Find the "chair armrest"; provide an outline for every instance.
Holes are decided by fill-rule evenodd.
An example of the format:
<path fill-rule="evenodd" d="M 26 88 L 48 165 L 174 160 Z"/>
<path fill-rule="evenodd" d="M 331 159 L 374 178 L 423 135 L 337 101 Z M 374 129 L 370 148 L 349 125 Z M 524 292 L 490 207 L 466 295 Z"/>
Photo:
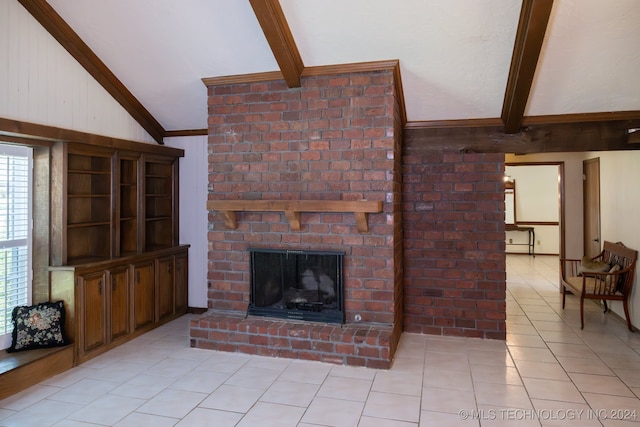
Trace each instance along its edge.
<path fill-rule="evenodd" d="M 563 280 L 565 280 L 569 277 L 576 277 L 578 274 L 578 267 L 580 266 L 582 259 L 560 259 L 560 270 Z"/>
<path fill-rule="evenodd" d="M 624 274 L 629 273 L 634 268 L 633 264 L 623 269 L 613 272 L 583 272 L 582 275 L 588 277 L 593 277 L 600 276 L 604 277 L 611 276 L 620 276 Z"/>

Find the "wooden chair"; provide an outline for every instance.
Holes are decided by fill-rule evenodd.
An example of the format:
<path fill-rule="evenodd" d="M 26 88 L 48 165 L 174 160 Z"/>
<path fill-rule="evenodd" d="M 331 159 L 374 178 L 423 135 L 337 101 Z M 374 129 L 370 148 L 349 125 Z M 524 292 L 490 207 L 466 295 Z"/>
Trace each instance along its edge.
<path fill-rule="evenodd" d="M 580 297 L 581 330 L 584 328 L 584 299 L 602 300 L 605 314 L 609 309 L 606 301 L 622 301 L 628 329 L 633 332 L 633 327 L 629 316 L 628 299 L 632 289 L 637 255 L 637 251 L 629 248 L 620 242 L 616 243 L 605 241 L 602 252 L 591 260 L 608 264 L 610 269 L 604 272 L 586 272 L 580 273 L 579 270 L 582 260 L 560 259 L 561 283 L 564 288 L 562 299 L 562 307 L 565 307 L 566 292 L 568 291 Z"/>

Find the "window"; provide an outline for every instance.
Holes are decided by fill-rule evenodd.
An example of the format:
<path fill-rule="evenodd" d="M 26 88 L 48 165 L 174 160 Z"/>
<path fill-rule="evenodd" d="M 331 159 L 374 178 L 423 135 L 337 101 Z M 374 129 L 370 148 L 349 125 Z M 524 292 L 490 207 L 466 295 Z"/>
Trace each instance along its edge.
<path fill-rule="evenodd" d="M 12 329 L 11 320 L 11 314 L 14 306 L 29 304 L 31 300 L 31 188 L 32 178 L 32 154 L 30 148 L 25 147 L 0 144 L 0 348 L 6 348 L 10 346 Z"/>

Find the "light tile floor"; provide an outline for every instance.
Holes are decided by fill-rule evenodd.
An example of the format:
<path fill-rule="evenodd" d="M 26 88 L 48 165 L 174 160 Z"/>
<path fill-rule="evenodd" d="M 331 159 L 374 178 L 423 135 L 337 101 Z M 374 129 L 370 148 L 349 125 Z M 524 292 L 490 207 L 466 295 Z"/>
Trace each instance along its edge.
<path fill-rule="evenodd" d="M 0 426 L 49 426 L 68 427 L 91 426 L 211 426 L 270 427 L 354 426 L 363 427 L 472 426 L 577 426 L 631 427 L 640 421 L 640 333 L 629 333 L 620 319 L 602 312 L 594 303 L 587 304 L 585 330 L 580 331 L 577 298 L 568 295 L 567 310 L 561 310 L 558 288 L 557 257 L 508 255 L 507 341 L 499 341 L 404 334 L 392 369 L 388 371 L 208 351 L 188 348 L 188 319 L 187 315 L 79 366 L 0 402 Z"/>

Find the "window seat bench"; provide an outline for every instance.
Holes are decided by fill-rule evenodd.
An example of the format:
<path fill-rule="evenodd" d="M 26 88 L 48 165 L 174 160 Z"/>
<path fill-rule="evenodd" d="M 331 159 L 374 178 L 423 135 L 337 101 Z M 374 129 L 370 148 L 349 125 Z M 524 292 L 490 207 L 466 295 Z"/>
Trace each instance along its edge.
<path fill-rule="evenodd" d="M 16 393 L 24 390 L 44 380 L 73 367 L 74 360 L 73 349 L 73 345 L 71 344 L 65 346 L 59 347 L 36 349 L 12 353 L 8 353 L 5 351 L 0 351 L 0 399 L 3 399 Z"/>

